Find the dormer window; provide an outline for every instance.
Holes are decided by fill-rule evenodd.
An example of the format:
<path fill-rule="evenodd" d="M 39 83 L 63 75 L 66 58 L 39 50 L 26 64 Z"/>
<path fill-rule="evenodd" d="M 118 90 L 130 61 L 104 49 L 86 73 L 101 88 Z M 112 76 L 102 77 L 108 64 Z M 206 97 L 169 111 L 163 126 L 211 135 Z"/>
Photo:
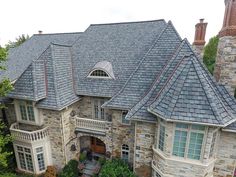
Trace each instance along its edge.
<path fill-rule="evenodd" d="M 99 77 L 110 77 L 108 75 L 105 71 L 101 70 L 94 70 L 90 75 L 90 76 Z"/>
<path fill-rule="evenodd" d="M 102 62 L 98 62 L 92 69 L 88 75 L 89 78 L 98 78 L 111 79 L 115 79 L 115 78 L 112 67 L 111 63 L 107 61 L 100 61 Z"/>
<path fill-rule="evenodd" d="M 35 106 L 35 102 L 22 100 L 15 100 L 14 102 L 16 113 L 18 123 L 19 122 L 27 124 L 40 125 L 42 124 L 42 122 L 38 117 L 38 110 Z"/>

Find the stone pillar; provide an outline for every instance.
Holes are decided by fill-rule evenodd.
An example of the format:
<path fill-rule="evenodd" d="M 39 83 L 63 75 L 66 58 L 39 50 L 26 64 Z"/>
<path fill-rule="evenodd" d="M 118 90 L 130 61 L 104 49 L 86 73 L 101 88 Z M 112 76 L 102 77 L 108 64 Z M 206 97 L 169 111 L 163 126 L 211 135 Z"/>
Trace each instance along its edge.
<path fill-rule="evenodd" d="M 205 37 L 206 33 L 207 23 L 204 23 L 204 19 L 200 19 L 200 22 L 195 25 L 195 36 L 193 44 L 193 48 L 197 55 L 202 59 L 203 55 L 204 46 L 206 42 L 205 41 Z"/>
<path fill-rule="evenodd" d="M 225 85 L 233 96 L 236 86 L 236 33 L 236 1 L 234 0 L 225 0 L 225 14 L 224 19 L 223 26 L 219 34 L 220 39 L 219 40 L 217 55 L 216 59 L 216 63 L 214 71 L 214 76 L 218 82 L 219 82 Z"/>

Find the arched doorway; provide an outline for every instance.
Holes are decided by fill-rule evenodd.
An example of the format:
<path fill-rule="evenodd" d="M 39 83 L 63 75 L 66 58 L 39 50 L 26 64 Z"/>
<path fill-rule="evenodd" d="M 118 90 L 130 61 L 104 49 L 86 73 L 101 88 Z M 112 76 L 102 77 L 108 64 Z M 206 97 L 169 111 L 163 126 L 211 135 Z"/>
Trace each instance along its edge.
<path fill-rule="evenodd" d="M 104 142 L 97 138 L 93 137 L 91 137 L 91 148 L 92 152 L 100 154 L 105 154 L 106 152 L 106 148 Z"/>
<path fill-rule="evenodd" d="M 92 151 L 92 152 L 96 154 L 100 154 L 105 155 L 106 153 L 106 146 L 104 142 L 100 139 L 92 136 L 83 136 L 81 137 L 80 138 L 80 150 L 88 150 L 88 149 Z"/>

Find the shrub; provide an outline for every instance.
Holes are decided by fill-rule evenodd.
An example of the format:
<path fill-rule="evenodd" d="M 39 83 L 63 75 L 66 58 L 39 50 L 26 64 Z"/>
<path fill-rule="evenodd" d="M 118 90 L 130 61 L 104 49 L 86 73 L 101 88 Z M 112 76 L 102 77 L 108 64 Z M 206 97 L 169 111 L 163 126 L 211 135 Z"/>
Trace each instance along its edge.
<path fill-rule="evenodd" d="M 102 165 L 104 165 L 106 161 L 106 158 L 104 157 L 99 157 L 98 162 Z"/>
<path fill-rule="evenodd" d="M 78 167 L 77 169 L 78 165 L 78 161 L 74 160 L 70 160 L 67 165 L 66 164 L 62 171 L 59 175 L 59 177 L 77 177 L 78 175 Z"/>
<path fill-rule="evenodd" d="M 17 175 L 13 173 L 0 173 L 0 177 L 17 177 Z"/>
<path fill-rule="evenodd" d="M 47 169 L 45 173 L 44 177 L 56 177 L 56 168 L 53 166 L 47 166 Z"/>
<path fill-rule="evenodd" d="M 123 160 L 116 159 L 112 159 L 114 160 L 108 160 L 102 167 L 99 174 L 99 177 L 136 177 L 136 176 L 129 168 L 128 164 L 122 161 Z"/>

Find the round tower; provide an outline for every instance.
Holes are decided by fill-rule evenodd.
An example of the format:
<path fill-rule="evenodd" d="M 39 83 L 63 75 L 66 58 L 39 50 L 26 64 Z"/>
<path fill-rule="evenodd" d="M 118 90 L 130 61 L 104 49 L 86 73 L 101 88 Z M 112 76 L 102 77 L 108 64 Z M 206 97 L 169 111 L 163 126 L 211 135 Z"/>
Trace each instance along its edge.
<path fill-rule="evenodd" d="M 216 63 L 214 71 L 214 76 L 218 82 L 219 82 L 225 85 L 228 89 L 232 95 L 234 95 L 236 87 L 236 0 L 225 0 L 225 13 L 224 17 L 223 26 L 219 34 L 220 39 L 219 40 L 217 55 L 216 59 Z"/>

